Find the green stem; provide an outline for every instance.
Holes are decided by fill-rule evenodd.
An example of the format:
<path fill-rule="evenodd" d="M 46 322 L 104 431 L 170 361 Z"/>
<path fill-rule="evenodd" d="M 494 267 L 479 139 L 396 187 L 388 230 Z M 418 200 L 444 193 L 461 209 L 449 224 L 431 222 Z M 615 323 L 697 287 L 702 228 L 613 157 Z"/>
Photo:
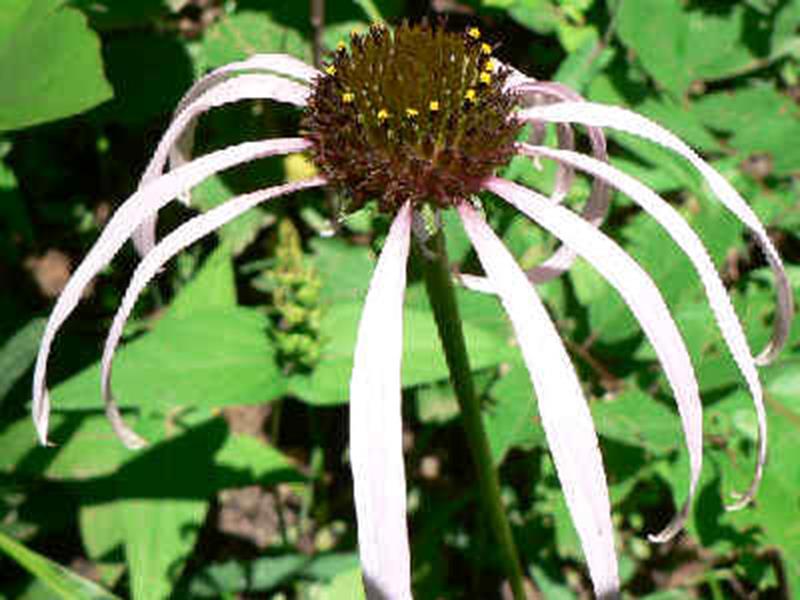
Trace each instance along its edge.
<path fill-rule="evenodd" d="M 501 500 L 499 478 L 494 466 L 487 436 L 483 425 L 480 402 L 475 390 L 468 358 L 462 326 L 447 257 L 444 238 L 439 230 L 428 245 L 433 251 L 434 257 L 422 257 L 423 270 L 427 292 L 434 315 L 453 385 L 461 410 L 462 421 L 466 431 L 468 443 L 477 472 L 481 495 L 493 531 L 497 539 L 515 600 L 525 600 L 523 574 L 509 522 Z"/>

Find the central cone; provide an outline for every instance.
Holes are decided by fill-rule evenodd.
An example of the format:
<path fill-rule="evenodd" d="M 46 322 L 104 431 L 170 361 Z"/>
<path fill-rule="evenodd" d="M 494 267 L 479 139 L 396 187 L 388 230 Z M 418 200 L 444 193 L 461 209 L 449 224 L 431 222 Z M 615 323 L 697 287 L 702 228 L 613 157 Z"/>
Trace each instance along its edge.
<path fill-rule="evenodd" d="M 481 39 L 481 33 L 474 27 L 462 33 L 449 32 L 440 27 L 403 24 L 393 33 L 381 26 L 373 26 L 365 35 L 352 35 L 350 52 L 341 44 L 315 84 L 303 122 L 304 135 L 314 143 L 312 154 L 317 167 L 330 181 L 352 197 L 356 209 L 369 199 L 377 199 L 382 210 L 394 212 L 408 200 L 417 205 L 429 201 L 444 207 L 479 190 L 482 180 L 509 160 L 519 124 L 511 117 L 515 99 L 502 89 L 509 71 L 497 68 L 491 46 Z"/>

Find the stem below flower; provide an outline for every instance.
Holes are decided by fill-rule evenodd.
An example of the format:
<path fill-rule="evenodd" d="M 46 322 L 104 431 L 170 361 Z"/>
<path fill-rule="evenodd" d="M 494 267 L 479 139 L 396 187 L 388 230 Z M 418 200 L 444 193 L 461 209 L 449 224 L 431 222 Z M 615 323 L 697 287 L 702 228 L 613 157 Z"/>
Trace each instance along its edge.
<path fill-rule="evenodd" d="M 500 546 L 507 576 L 509 580 L 514 600 L 525 600 L 523 572 L 504 507 L 501 501 L 499 479 L 493 464 L 489 443 L 482 421 L 480 402 L 476 394 L 469 363 L 461 321 L 448 262 L 444 238 L 440 229 L 427 245 L 433 250 L 434 256 L 421 258 L 427 293 L 434 315 L 450 374 L 450 378 L 458 400 L 470 450 L 476 467 L 481 495 L 493 531 Z"/>

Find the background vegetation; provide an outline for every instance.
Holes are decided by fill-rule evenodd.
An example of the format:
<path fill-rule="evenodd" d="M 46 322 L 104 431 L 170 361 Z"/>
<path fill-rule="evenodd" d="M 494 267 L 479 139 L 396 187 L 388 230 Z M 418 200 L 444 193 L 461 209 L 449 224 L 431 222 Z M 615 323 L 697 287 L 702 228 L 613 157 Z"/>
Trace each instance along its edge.
<path fill-rule="evenodd" d="M 102 414 L 97 362 L 101 340 L 136 260 L 130 247 L 97 279 L 55 347 L 52 376 L 52 448 L 38 448 L 28 414 L 30 369 L 49 306 L 116 206 L 131 193 L 182 92 L 204 71 L 257 52 L 287 52 L 311 62 L 313 36 L 307 3 L 260 0 L 3 0 L 0 11 L 0 383 L 0 598 L 356 598 L 359 578 L 346 439 L 347 386 L 359 310 L 388 223 L 368 210 L 340 218 L 324 194 L 306 193 L 244 216 L 174 262 L 140 302 L 115 372 L 116 390 L 136 429 L 153 442 L 145 451 L 129 452 L 116 441 Z M 706 463 L 701 491 L 684 536 L 661 547 L 645 541 L 686 497 L 688 465 L 678 419 L 651 348 L 616 293 L 582 262 L 560 280 L 541 287 L 590 395 L 608 471 L 625 589 L 632 598 L 791 598 L 800 588 L 800 324 L 778 363 L 762 370 L 769 410 L 771 459 L 755 506 L 732 514 L 722 509 L 732 491 L 743 487 L 753 468 L 755 421 L 745 387 L 726 351 L 691 266 L 654 222 L 617 194 L 607 230 L 653 274 L 679 323 L 694 357 L 705 405 Z M 563 81 L 595 100 L 625 105 L 661 121 L 701 151 L 751 202 L 785 256 L 795 290 L 800 289 L 800 107 L 800 0 L 434 0 L 385 0 L 376 4 L 388 21 L 445 13 L 453 27 L 479 25 L 503 59 L 535 77 Z M 426 300 L 413 266 L 407 301 L 403 381 L 415 588 L 418 599 L 497 598 L 502 577 L 478 501 L 457 411 Z M 537 420 L 530 384 L 500 307 L 490 298 L 460 293 L 471 357 L 485 402 L 485 419 L 523 561 L 547 598 L 589 597 L 583 561 Z M 630 137 L 612 136 L 613 161 L 675 202 L 709 247 L 727 282 L 754 349 L 766 342 L 774 309 L 770 275 L 739 224 L 725 212 L 684 162 Z M 204 149 L 296 130 L 300 114 L 284 107 L 249 102 L 205 118 L 198 138 Z M 308 166 L 293 157 L 214 177 L 195 192 L 196 208 L 205 209 L 242 190 L 296 176 Z M 535 226 L 498 207 L 491 218 L 523 265 L 532 266 L 555 246 Z M 328 0 L 324 38 L 327 49 L 369 24 L 359 0 Z M 546 189 L 554 173 L 515 159 L 504 174 Z M 449 216 L 446 224 L 451 256 L 468 267 L 475 264 L 464 235 Z M 186 218 L 191 210 L 176 206 L 164 212 L 163 231 Z M 575 207 L 588 195 L 588 181 L 578 181 L 568 200 Z"/>

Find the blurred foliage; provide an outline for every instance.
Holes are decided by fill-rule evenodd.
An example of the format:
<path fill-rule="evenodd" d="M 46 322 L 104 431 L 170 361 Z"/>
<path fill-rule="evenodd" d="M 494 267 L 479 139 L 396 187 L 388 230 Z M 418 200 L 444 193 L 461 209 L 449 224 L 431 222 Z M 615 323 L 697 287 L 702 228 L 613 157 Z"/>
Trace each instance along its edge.
<path fill-rule="evenodd" d="M 249 213 L 183 255 L 159 277 L 137 307 L 113 376 L 118 399 L 130 422 L 151 444 L 135 454 L 117 443 L 102 414 L 97 363 L 103 335 L 126 286 L 134 256 L 129 249 L 98 277 L 58 342 L 52 362 L 52 448 L 38 448 L 28 414 L 30 369 L 51 299 L 92 243 L 112 209 L 131 193 L 180 96 L 201 73 L 257 52 L 281 52 L 311 61 L 313 42 L 308 3 L 255 0 L 3 0 L 0 17 L 0 276 L 9 292 L 0 296 L 0 598 L 245 597 L 350 600 L 361 593 L 346 446 L 347 390 L 358 318 L 387 222 L 368 209 L 342 217 L 338 198 L 307 192 Z M 792 598 L 800 592 L 800 326 L 795 322 L 786 352 L 762 372 L 769 415 L 771 458 L 755 506 L 732 514 L 723 507 L 746 485 L 755 461 L 755 416 L 690 264 L 661 229 L 618 194 L 606 229 L 658 283 L 691 349 L 705 405 L 706 470 L 686 534 L 666 546 L 649 545 L 645 535 L 661 528 L 687 495 L 687 457 L 672 396 L 639 326 L 617 294 L 585 262 L 540 289 L 586 386 L 608 470 L 626 594 L 646 598 Z M 447 1 L 357 0 L 328 2 L 323 42 L 328 51 L 365 26 L 376 9 L 390 22 L 445 13 L 451 26 L 479 25 L 502 60 L 540 79 L 560 80 L 593 100 L 627 106 L 664 124 L 697 148 L 745 195 L 782 250 L 796 294 L 800 288 L 800 0 L 481 0 Z M 418 598 L 497 598 L 502 577 L 491 535 L 482 521 L 453 394 L 426 299 L 413 264 L 406 304 L 403 376 L 415 592 Z M 573 598 L 589 589 L 582 557 L 550 459 L 527 375 L 502 310 L 493 298 L 459 290 L 469 350 L 508 510 L 527 569 L 547 598 Z M 674 204 L 701 236 L 723 275 L 754 349 L 767 342 L 775 308 L 771 277 L 744 231 L 682 160 L 630 136 L 611 134 L 612 163 L 640 178 Z M 200 122 L 199 149 L 296 131 L 299 114 L 287 108 L 252 102 L 219 110 Z M 297 158 L 217 174 L 194 191 L 195 207 L 204 211 L 236 193 L 297 176 Z M 546 233 L 485 198 L 492 221 L 525 268 L 538 263 L 557 245 Z M 547 190 L 552 184 L 554 168 L 515 158 L 504 175 Z M 455 217 L 443 217 L 452 259 L 468 271 L 476 262 Z M 162 210 L 162 228 L 168 229 L 189 215 L 183 206 Z M 579 178 L 566 201 L 575 208 L 585 201 L 590 185 Z M 254 542 L 266 530 L 271 543 Z"/>

